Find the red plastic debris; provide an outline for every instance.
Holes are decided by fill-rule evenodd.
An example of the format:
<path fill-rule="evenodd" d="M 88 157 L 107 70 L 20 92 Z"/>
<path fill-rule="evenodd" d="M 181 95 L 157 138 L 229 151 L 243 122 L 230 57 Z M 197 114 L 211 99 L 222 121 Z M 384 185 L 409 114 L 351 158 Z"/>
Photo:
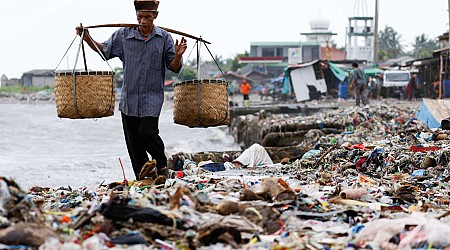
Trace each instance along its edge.
<path fill-rule="evenodd" d="M 184 173 L 181 171 L 177 171 L 176 176 L 178 178 L 183 178 L 184 177 Z"/>
<path fill-rule="evenodd" d="M 410 147 L 413 152 L 418 152 L 431 151 L 435 151 L 440 149 L 439 147 L 435 146 L 428 146 L 418 145 L 414 145 Z"/>

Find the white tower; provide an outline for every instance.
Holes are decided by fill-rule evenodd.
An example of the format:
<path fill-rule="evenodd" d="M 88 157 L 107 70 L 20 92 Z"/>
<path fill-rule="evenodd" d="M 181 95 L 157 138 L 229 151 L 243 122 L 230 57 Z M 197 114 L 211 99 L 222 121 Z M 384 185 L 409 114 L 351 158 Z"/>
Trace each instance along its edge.
<path fill-rule="evenodd" d="M 325 47 L 327 42 L 327 41 L 331 44 L 333 43 L 331 39 L 332 36 L 337 34 L 330 31 L 329 30 L 329 21 L 327 18 L 321 17 L 320 16 L 310 20 L 309 25 L 310 23 L 310 28 L 311 32 L 307 33 L 302 33 L 300 34 L 306 36 L 306 42 L 314 42 L 319 43 L 321 47 Z"/>
<path fill-rule="evenodd" d="M 371 61 L 373 60 L 374 36 L 374 17 L 367 17 L 367 5 L 365 4 L 365 0 L 357 0 L 355 6 L 355 17 L 349 17 L 349 25 L 347 29 L 348 42 L 347 45 L 347 60 L 364 60 Z"/>

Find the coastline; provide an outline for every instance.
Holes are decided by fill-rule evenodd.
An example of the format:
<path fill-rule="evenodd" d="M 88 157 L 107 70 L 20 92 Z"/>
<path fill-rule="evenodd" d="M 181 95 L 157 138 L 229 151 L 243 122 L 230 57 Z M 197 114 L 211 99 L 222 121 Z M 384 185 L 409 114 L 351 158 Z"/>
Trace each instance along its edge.
<path fill-rule="evenodd" d="M 0 104 L 8 104 L 21 103 L 38 104 L 55 103 L 55 97 L 54 93 L 49 94 L 29 93 L 31 94 L 19 93 L 1 93 L 0 91 Z"/>

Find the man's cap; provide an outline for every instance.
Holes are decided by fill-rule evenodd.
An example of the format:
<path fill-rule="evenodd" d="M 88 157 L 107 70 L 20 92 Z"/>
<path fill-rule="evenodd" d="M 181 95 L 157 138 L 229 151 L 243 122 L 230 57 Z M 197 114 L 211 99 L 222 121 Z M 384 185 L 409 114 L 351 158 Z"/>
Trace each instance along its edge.
<path fill-rule="evenodd" d="M 135 10 L 138 11 L 157 11 L 159 5 L 159 1 L 153 0 L 135 0 L 134 2 Z"/>

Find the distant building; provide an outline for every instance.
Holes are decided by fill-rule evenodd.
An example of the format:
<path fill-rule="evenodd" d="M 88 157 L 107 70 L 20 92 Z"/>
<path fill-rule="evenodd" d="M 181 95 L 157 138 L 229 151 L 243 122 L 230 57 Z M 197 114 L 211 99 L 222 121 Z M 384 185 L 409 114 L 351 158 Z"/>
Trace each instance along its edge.
<path fill-rule="evenodd" d="M 9 78 L 4 74 L 1 76 L 0 87 L 11 86 L 19 85 L 21 84 L 20 79 L 16 78 L 7 79 Z"/>
<path fill-rule="evenodd" d="M 55 78 L 53 74 L 53 70 L 44 69 L 42 70 L 34 70 L 26 72 L 22 75 L 22 83 L 24 87 L 30 87 L 28 86 L 39 87 L 52 87 L 54 86 Z"/>
<path fill-rule="evenodd" d="M 253 71 L 256 71 L 265 75 L 269 78 L 277 77 L 283 73 L 285 68 L 290 64 L 295 64 L 320 60 L 345 60 L 345 52 L 336 48 L 331 36 L 338 34 L 329 31 L 329 21 L 324 17 L 315 18 L 310 21 L 310 32 L 300 34 L 306 36 L 306 41 L 286 42 L 274 41 L 276 42 L 251 42 L 250 47 L 250 53 L 248 57 L 239 57 L 239 63 L 248 64 L 242 70 L 241 74 L 246 74 Z"/>
<path fill-rule="evenodd" d="M 374 34 L 373 30 L 374 18 L 372 17 L 357 16 L 355 17 L 349 17 L 349 26 L 347 29 L 347 46 L 347 60 L 360 60 L 373 61 L 374 56 L 374 50 L 373 52 L 374 44 Z"/>
<path fill-rule="evenodd" d="M 289 54 L 289 49 L 296 48 L 301 48 L 302 50 L 303 61 L 309 61 L 315 60 L 320 58 L 320 43 L 316 42 L 303 42 L 297 41 L 299 42 L 251 42 L 250 55 L 249 57 L 253 57 L 251 61 L 258 61 L 258 56 L 262 61 L 266 61 L 278 63 L 284 62 L 285 64 L 288 60 Z M 246 59 L 241 57 L 244 61 Z"/>
<path fill-rule="evenodd" d="M 4 74 L 3 74 L 0 79 L 0 87 L 4 87 L 9 85 L 9 81 L 8 77 Z"/>
<path fill-rule="evenodd" d="M 243 75 L 247 78 L 252 80 L 251 81 L 257 84 L 261 84 L 268 80 L 268 76 L 265 74 L 258 71 L 251 71 Z"/>
<path fill-rule="evenodd" d="M 306 37 L 306 43 L 320 43 L 320 48 L 319 57 L 311 60 L 310 58 L 303 56 L 302 62 L 306 62 L 311 61 L 318 59 L 323 60 L 330 60 L 334 61 L 345 60 L 345 51 L 336 49 L 336 45 L 331 36 L 338 35 L 329 30 L 329 26 L 330 24 L 328 19 L 324 17 L 315 17 L 310 22 L 310 32 L 306 33 L 299 33 Z M 306 51 L 302 53 L 308 53 Z"/>
<path fill-rule="evenodd" d="M 327 18 L 321 17 L 315 17 L 317 18 L 313 18 L 310 22 L 310 27 L 311 31 L 307 33 L 299 33 L 302 35 L 306 36 L 306 41 L 312 43 L 319 43 L 321 47 L 325 47 L 330 46 L 331 48 L 334 44 L 332 37 L 333 35 L 337 35 L 337 33 L 332 33 L 334 32 L 329 31 L 329 21 Z"/>
<path fill-rule="evenodd" d="M 16 78 L 13 78 L 9 79 L 9 85 L 12 86 L 21 85 L 21 83 L 20 79 Z"/>
<path fill-rule="evenodd" d="M 321 52 L 321 56 L 320 59 L 323 60 L 336 61 L 340 61 L 345 60 L 346 56 L 345 51 L 332 47 L 322 47 L 320 48 Z"/>
<path fill-rule="evenodd" d="M 251 42 L 250 47 L 250 55 L 248 56 L 239 58 L 239 63 L 250 65 L 250 67 L 244 67 L 245 71 L 240 74 L 245 74 L 253 71 L 257 71 L 266 75 L 269 77 L 276 77 L 280 75 L 288 64 L 289 55 L 292 49 L 300 49 L 301 56 L 305 62 L 305 60 L 314 60 L 320 58 L 320 44 L 315 42 L 314 43 L 300 42 Z"/>
<path fill-rule="evenodd" d="M 450 33 L 446 32 L 441 35 L 437 37 L 439 44 L 440 44 L 440 48 L 445 48 L 449 47 L 449 34 Z"/>
<path fill-rule="evenodd" d="M 221 72 L 220 71 L 215 62 L 211 61 L 207 62 L 201 62 L 197 74 L 197 78 L 200 79 L 206 79 L 210 78 L 216 74 L 217 72 Z"/>
<path fill-rule="evenodd" d="M 239 93 L 240 88 L 240 84 L 244 79 L 248 81 L 251 84 L 253 84 L 253 80 L 247 77 L 235 72 L 229 71 L 225 72 L 224 71 L 225 77 L 223 76 L 221 72 L 218 72 L 212 77 L 217 78 L 225 78 L 228 82 L 229 80 L 230 87 L 230 91 L 233 93 Z"/>

